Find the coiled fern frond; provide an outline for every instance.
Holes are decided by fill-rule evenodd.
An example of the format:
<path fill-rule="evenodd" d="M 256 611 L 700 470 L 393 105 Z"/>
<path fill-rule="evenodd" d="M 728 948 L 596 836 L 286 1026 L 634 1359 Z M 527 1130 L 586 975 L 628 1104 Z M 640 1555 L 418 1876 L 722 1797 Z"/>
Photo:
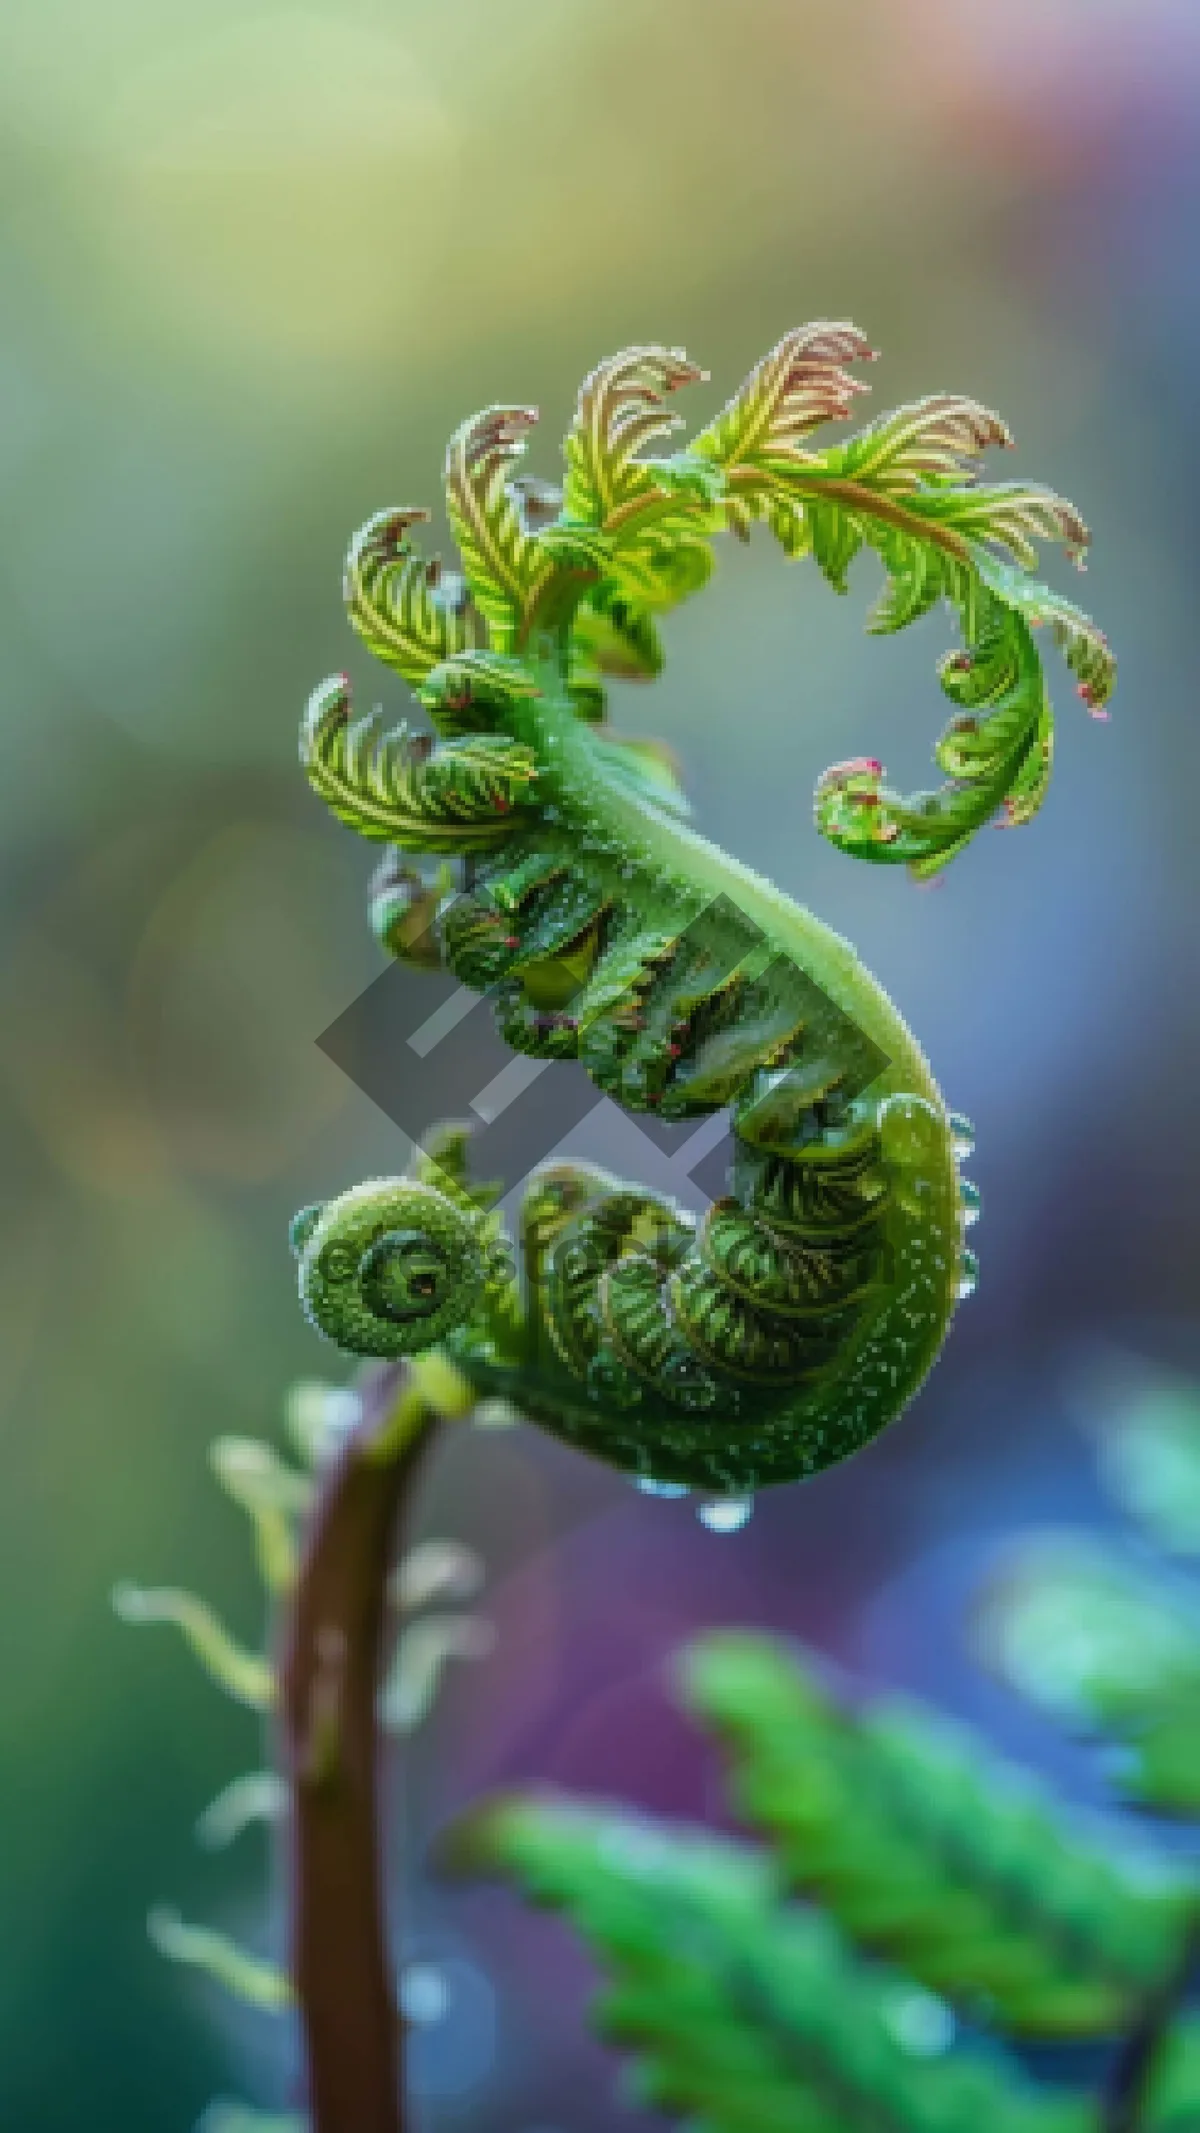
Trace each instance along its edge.
<path fill-rule="evenodd" d="M 817 787 L 817 825 L 840 849 L 879 863 L 905 863 L 920 877 L 937 872 L 987 821 L 1026 822 L 1041 804 L 1049 780 L 1054 722 L 1033 632 L 1045 626 L 1063 654 L 1090 711 L 1102 715 L 1116 672 L 1108 641 L 1079 608 L 1035 579 L 1039 543 L 1058 542 L 1081 568 L 1090 535 L 1075 507 L 1047 487 L 1024 482 L 986 484 L 978 478 L 981 455 L 1014 442 L 1002 418 L 972 399 L 941 392 L 902 407 L 842 441 L 817 449 L 813 433 L 849 417 L 863 385 L 850 368 L 876 353 L 852 324 L 817 322 L 784 335 L 716 417 L 679 451 L 656 457 L 654 448 L 681 425 L 670 398 L 706 375 L 678 348 L 631 348 L 599 365 L 584 382 L 566 442 L 563 490 L 532 487 L 516 470 L 537 417 L 530 407 L 493 407 L 461 426 L 447 451 L 445 495 L 464 574 L 448 596 L 436 569 L 412 553 L 408 530 L 423 514 L 408 508 L 379 514 L 356 540 L 346 569 L 352 619 L 370 646 L 417 687 L 437 665 L 486 641 L 495 653 L 527 657 L 546 628 L 567 628 L 572 691 L 584 716 L 600 714 L 604 673 L 650 679 L 662 663 L 653 617 L 702 587 L 712 570 L 712 537 L 765 524 L 792 559 L 810 555 L 836 591 L 846 591 L 850 564 L 867 547 L 879 557 L 886 581 L 867 622 L 873 632 L 899 631 L 943 600 L 957 616 L 965 648 L 943 660 L 938 675 L 956 710 L 935 751 L 944 784 L 906 797 L 891 790 L 876 758 L 857 758 L 829 769 Z"/>

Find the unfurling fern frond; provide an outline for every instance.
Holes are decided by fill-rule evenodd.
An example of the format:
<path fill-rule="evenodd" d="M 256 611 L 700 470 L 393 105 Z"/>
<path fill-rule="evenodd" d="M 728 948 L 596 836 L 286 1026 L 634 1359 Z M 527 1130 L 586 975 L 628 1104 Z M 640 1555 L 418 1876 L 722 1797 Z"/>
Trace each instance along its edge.
<path fill-rule="evenodd" d="M 300 758 L 313 788 L 339 818 L 362 835 L 417 852 L 476 850 L 505 840 L 511 833 L 510 812 L 526 801 L 537 774 L 532 750 L 502 736 L 474 735 L 434 747 L 425 736 L 411 735 L 404 724 L 387 731 L 379 711 L 352 722 L 346 677 L 336 677 L 313 692 L 301 730 Z"/>
<path fill-rule="evenodd" d="M 877 759 L 859 758 L 830 767 L 818 782 L 815 817 L 822 832 L 843 850 L 875 862 L 907 864 L 918 879 L 939 871 L 986 824 L 998 816 L 1011 827 L 1031 819 L 1045 796 L 1052 759 L 1053 721 L 1036 647 L 1021 618 L 993 607 L 981 617 L 972 650 L 944 658 L 939 671 L 943 691 L 962 707 L 942 733 L 934 754 L 948 781 L 936 792 L 900 796 L 884 784 L 885 770 Z"/>
<path fill-rule="evenodd" d="M 659 460 L 642 457 L 645 447 L 681 427 L 681 418 L 664 406 L 667 395 L 706 376 L 680 349 L 647 347 L 628 350 L 598 366 L 584 381 L 564 450 L 567 471 L 563 499 L 563 525 L 589 529 L 603 541 L 597 558 L 633 611 L 647 614 L 673 605 L 705 584 L 713 566 L 707 538 L 722 525 L 714 506 L 722 487 L 719 474 L 689 453 Z"/>
<path fill-rule="evenodd" d="M 907 404 L 838 444 L 815 450 L 812 435 L 823 424 L 846 420 L 863 386 L 849 367 L 875 354 L 853 324 L 821 321 L 786 334 L 685 450 L 653 456 L 680 420 L 666 403 L 682 387 L 706 376 L 680 349 L 652 345 L 622 351 L 586 377 L 566 442 L 562 491 L 513 470 L 536 416 L 528 407 L 492 407 L 460 427 L 446 458 L 447 504 L 465 575 L 466 594 L 449 597 L 407 547 L 415 512 L 381 513 L 354 543 L 346 576 L 352 616 L 369 645 L 417 685 L 473 655 L 485 628 L 490 656 L 559 659 L 566 693 L 583 719 L 604 718 L 604 677 L 649 678 L 662 664 L 652 617 L 698 591 L 712 571 L 712 537 L 726 529 L 745 539 L 755 521 L 766 523 L 791 558 L 810 554 L 834 588 L 845 592 L 850 564 L 868 547 L 881 559 L 886 581 L 867 622 L 872 633 L 897 632 L 944 600 L 958 614 L 965 650 L 941 662 L 940 680 L 956 709 L 935 750 L 945 782 L 934 791 L 893 792 L 877 759 L 859 756 L 829 769 L 816 790 L 817 827 L 842 850 L 878 863 L 907 865 L 919 878 L 938 872 L 985 824 L 1022 825 L 1038 811 L 1049 785 L 1054 723 L 1033 631 L 1048 626 L 1090 711 L 1100 717 L 1114 684 L 1114 662 L 1105 638 L 1079 609 L 1032 578 L 1039 541 L 1060 541 L 1081 564 L 1089 533 L 1072 505 L 1039 484 L 979 482 L 980 455 L 1013 442 L 1004 421 L 973 399 L 941 393 Z M 439 730 L 459 731 L 451 707 Z"/>
<path fill-rule="evenodd" d="M 541 537 L 550 548 L 570 529 L 591 529 L 600 581 L 577 618 L 582 637 L 610 585 L 644 618 L 702 586 L 711 568 L 710 537 L 724 527 L 745 538 L 755 520 L 766 522 L 791 558 L 810 553 L 835 589 L 845 591 L 850 564 L 865 546 L 879 554 L 887 579 L 867 625 L 875 633 L 898 631 L 944 599 L 958 612 L 967 651 L 941 665 L 942 685 L 959 707 L 936 752 L 947 781 L 939 790 L 906 796 L 891 792 L 873 758 L 833 767 L 817 789 L 817 826 L 842 849 L 877 862 L 907 864 L 919 877 L 937 872 L 989 821 L 1022 824 L 1036 812 L 1048 787 L 1054 725 L 1031 629 L 1048 624 L 1090 709 L 1099 715 L 1113 687 L 1114 663 L 1104 637 L 1078 609 L 1029 577 L 1040 540 L 1060 540 L 1079 562 L 1089 535 L 1075 508 L 1046 487 L 1020 483 L 980 486 L 977 477 L 981 453 L 1013 442 L 1002 419 L 974 400 L 941 393 L 905 406 L 842 443 L 818 452 L 809 441 L 820 424 L 846 419 L 862 386 L 846 367 L 875 353 L 851 324 L 820 322 L 786 335 L 688 448 L 667 458 L 646 457 L 646 449 L 678 425 L 666 395 L 705 375 L 679 350 L 652 347 L 629 350 L 598 367 L 585 382 L 566 447 L 567 472 L 561 519 Z"/>
<path fill-rule="evenodd" d="M 734 1844 L 594 1805 L 535 1796 L 496 1802 L 458 1827 L 447 1850 L 451 1864 L 515 1878 L 535 1901 L 565 1911 L 599 1957 L 611 1981 L 597 2008 L 601 2028 L 639 2053 L 639 2089 L 646 2104 L 712 2133 L 950 2133 L 1092 2133 L 1090 2105 L 1071 2094 L 1038 2095 L 1006 2056 L 953 2046 L 954 2024 L 945 2005 L 900 1976 L 858 1959 L 830 1920 L 783 1905 L 771 1862 Z"/>
<path fill-rule="evenodd" d="M 607 718 L 607 679 L 642 682 L 655 679 L 663 667 L 663 648 L 650 606 L 638 601 L 628 586 L 610 578 L 591 588 L 575 610 L 569 642 L 567 688 L 578 716 L 599 725 Z"/>
<path fill-rule="evenodd" d="M 416 687 L 434 667 L 477 642 L 481 632 L 479 617 L 470 608 L 460 579 L 444 577 L 438 560 L 425 561 L 413 551 L 408 529 L 430 517 L 424 509 L 400 507 L 378 512 L 356 535 L 347 554 L 344 573 L 344 593 L 350 620 L 370 651 Z"/>
<path fill-rule="evenodd" d="M 1024 575 L 1037 564 L 1036 541 L 1058 539 L 1080 561 L 1089 535 L 1075 508 L 1048 489 L 1026 484 L 976 485 L 977 461 L 984 449 L 1013 442 L 1002 420 L 977 402 L 942 394 L 905 406 L 842 444 L 815 454 L 800 442 L 820 421 L 845 417 L 856 387 L 843 364 L 872 353 L 852 327 L 823 325 L 786 337 L 691 450 L 723 471 L 729 524 L 743 534 L 756 516 L 766 520 L 791 556 L 810 552 L 834 588 L 844 592 L 849 565 L 865 545 L 876 549 L 887 580 L 867 626 L 875 632 L 897 631 L 945 599 L 958 611 L 967 651 L 941 666 L 942 686 L 964 709 L 943 735 L 936 755 L 949 780 L 939 791 L 902 797 L 886 789 L 882 765 L 863 757 L 826 772 L 817 793 L 817 826 L 840 848 L 875 861 L 907 864 L 921 877 L 939 870 L 989 820 L 1023 823 L 1038 809 L 1048 784 L 1053 723 L 1031 628 L 1048 622 L 1091 710 L 1099 712 L 1112 690 L 1115 669 L 1105 639 L 1079 610 Z"/>
<path fill-rule="evenodd" d="M 648 461 L 641 456 L 649 442 L 679 430 L 683 419 L 665 407 L 666 395 L 707 376 L 678 349 L 650 347 L 628 350 L 596 367 L 581 386 L 574 422 L 563 447 L 566 467 L 563 507 L 567 521 L 597 529 L 616 542 L 628 521 L 643 518 L 648 508 L 667 505 L 678 492 L 678 466 L 672 461 Z"/>
<path fill-rule="evenodd" d="M 731 530 L 744 538 L 754 518 L 765 519 L 793 556 L 806 550 L 803 513 L 789 487 L 789 478 L 802 465 L 811 464 L 811 456 L 801 450 L 799 440 L 824 422 L 846 419 L 856 394 L 867 389 L 844 368 L 851 361 L 873 359 L 875 353 L 858 330 L 848 323 L 817 322 L 787 334 L 756 367 L 716 419 L 691 443 L 690 455 L 719 469 L 724 483 L 726 520 Z"/>
<path fill-rule="evenodd" d="M 902 1962 L 922 1983 L 969 2008 L 984 1998 L 1007 2029 L 1031 2035 L 1085 2035 L 1118 2029 L 1177 1960 L 1194 1891 L 1184 1875 L 1148 1884 L 1137 1866 L 1069 1828 L 1013 1769 L 987 1762 L 980 1747 L 915 1707 L 885 1706 L 854 1717 L 833 1701 L 799 1659 L 768 1638 L 733 1634 L 704 1638 L 689 1652 L 685 1675 L 686 1699 L 732 1750 L 735 1801 L 750 1821 L 770 1834 L 793 1886 L 821 1901 L 854 1938 Z"/>
<path fill-rule="evenodd" d="M 526 641 L 538 597 L 556 573 L 556 564 L 528 527 L 520 498 L 509 479 L 509 470 L 524 451 L 527 434 L 538 419 L 536 409 L 493 407 L 463 423 L 449 442 L 445 470 L 447 510 L 471 594 L 487 623 L 491 648 L 505 653 L 517 649 Z"/>
<path fill-rule="evenodd" d="M 663 670 L 663 648 L 650 610 L 638 605 L 621 586 L 608 582 L 598 586 L 578 608 L 571 635 L 571 680 L 577 684 L 580 678 L 609 676 L 625 680 L 652 680 Z"/>

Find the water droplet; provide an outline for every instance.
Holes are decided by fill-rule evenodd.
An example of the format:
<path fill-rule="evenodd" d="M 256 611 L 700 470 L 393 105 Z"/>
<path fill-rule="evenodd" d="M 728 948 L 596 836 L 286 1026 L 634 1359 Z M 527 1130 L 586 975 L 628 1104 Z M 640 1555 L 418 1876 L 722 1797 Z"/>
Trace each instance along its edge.
<path fill-rule="evenodd" d="M 968 1299 L 975 1291 L 978 1284 L 979 1263 L 975 1254 L 970 1251 L 963 1251 L 959 1260 L 957 1295 L 960 1300 Z"/>
<path fill-rule="evenodd" d="M 754 1507 L 753 1495 L 720 1497 L 701 1504 L 697 1510 L 697 1518 L 708 1530 L 723 1534 L 737 1532 L 747 1524 L 752 1515 Z"/>
<path fill-rule="evenodd" d="M 479 1400 L 472 1411 L 471 1420 L 474 1427 L 481 1429 L 499 1429 L 512 1427 L 520 1423 L 523 1418 L 519 1409 L 503 1398 L 496 1397 Z"/>
<path fill-rule="evenodd" d="M 445 1977 L 435 1965 L 425 1962 L 415 1962 L 408 1965 L 401 1974 L 398 1994 L 401 2011 L 408 2021 L 419 2027 L 430 2027 L 444 2018 L 449 2005 L 449 1989 Z"/>
<path fill-rule="evenodd" d="M 982 1196 L 978 1187 L 970 1181 L 964 1179 L 959 1181 L 959 1198 L 964 1226 L 970 1226 L 978 1220 L 982 1209 Z"/>
<path fill-rule="evenodd" d="M 948 1121 L 952 1144 L 955 1155 L 961 1158 L 969 1157 L 974 1151 L 976 1137 L 974 1125 L 965 1115 L 957 1112 L 950 1112 Z"/>
<path fill-rule="evenodd" d="M 946 2052 L 955 2039 L 956 2024 L 953 2012 L 945 2003 L 931 1993 L 916 1988 L 896 1995 L 886 2011 L 885 2019 L 897 2041 L 906 2052 L 918 2057 L 936 2057 Z"/>
<path fill-rule="evenodd" d="M 678 1499 L 686 1497 L 690 1493 L 688 1486 L 683 1484 L 656 1480 L 647 1476 L 636 1477 L 635 1486 L 639 1492 L 648 1496 L 666 1499 Z"/>

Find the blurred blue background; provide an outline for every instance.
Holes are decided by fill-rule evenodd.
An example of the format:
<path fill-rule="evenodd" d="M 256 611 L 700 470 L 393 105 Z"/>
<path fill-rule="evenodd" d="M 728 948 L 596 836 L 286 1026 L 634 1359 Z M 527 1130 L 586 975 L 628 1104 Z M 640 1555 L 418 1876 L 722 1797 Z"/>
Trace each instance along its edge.
<path fill-rule="evenodd" d="M 1157 1364 L 1196 1364 L 1197 1151 L 1195 578 L 1200 484 L 1200 18 L 1186 0 L 738 0 L 403 0 L 236 6 L 229 0 L 12 0 L 0 17 L 0 623 L 4 652 L 4 1281 L 0 1289 L 4 1690 L 0 2124 L 58 2133 L 186 2130 L 214 2090 L 287 2101 L 289 2040 L 162 1965 L 145 1940 L 146 1907 L 161 1896 L 266 1946 L 267 1860 L 252 1837 L 218 1866 L 195 1855 L 188 1830 L 214 1791 L 256 1754 L 247 1721 L 200 1685 L 169 1640 L 133 1639 L 112 1620 L 107 1593 L 124 1573 L 203 1586 L 251 1638 L 262 1609 L 237 1516 L 212 1489 L 205 1447 L 218 1430 L 278 1433 L 285 1386 L 330 1364 L 297 1312 L 283 1235 L 295 1205 L 404 1159 L 399 1136 L 313 1041 L 381 966 L 361 911 L 371 858 L 310 799 L 294 760 L 297 714 L 313 682 L 343 664 L 400 710 L 399 684 L 367 674 L 339 609 L 340 558 L 351 529 L 388 501 L 436 503 L 444 438 L 461 416 L 494 399 L 541 404 L 532 468 L 549 475 L 580 376 L 632 340 L 679 342 L 715 376 L 693 404 L 702 417 L 782 331 L 810 317 L 852 317 L 881 349 L 875 404 L 949 388 L 996 405 L 1017 432 L 1020 470 L 1072 496 L 1097 536 L 1083 595 L 1116 645 L 1122 670 L 1111 724 L 1091 723 L 1058 670 L 1059 766 L 1038 822 L 979 842 L 932 892 L 824 849 L 810 826 L 813 780 L 831 759 L 878 752 L 902 785 L 922 784 L 945 708 L 932 679 L 944 618 L 891 642 L 862 636 L 873 568 L 860 564 L 847 603 L 766 545 L 723 555 L 716 586 L 668 624 L 668 672 L 651 696 L 619 692 L 615 716 L 678 747 L 702 825 L 851 937 L 922 1039 L 949 1100 L 977 1123 L 982 1282 L 917 1408 L 850 1467 L 765 1500 L 744 1532 L 721 1537 L 525 1430 L 452 1442 L 432 1477 L 418 1529 L 464 1537 L 487 1561 L 495 1656 L 457 1671 L 412 1752 L 404 1809 L 410 1895 L 402 1954 L 459 1965 L 458 2028 L 423 2038 L 414 2072 L 433 2126 L 602 2133 L 620 2114 L 578 2017 L 584 1963 L 507 1897 L 447 1895 L 419 1877 L 428 1836 L 481 1787 L 532 1775 L 696 1815 L 716 1810 L 713 1771 L 662 1693 L 662 1656 L 699 1623 L 738 1620 L 796 1629 L 858 1673 L 945 1701 L 1087 1796 L 1089 1766 L 970 1666 L 962 1614 L 994 1540 L 1031 1522 L 1106 1518 L 1062 1386 L 1101 1336 Z"/>

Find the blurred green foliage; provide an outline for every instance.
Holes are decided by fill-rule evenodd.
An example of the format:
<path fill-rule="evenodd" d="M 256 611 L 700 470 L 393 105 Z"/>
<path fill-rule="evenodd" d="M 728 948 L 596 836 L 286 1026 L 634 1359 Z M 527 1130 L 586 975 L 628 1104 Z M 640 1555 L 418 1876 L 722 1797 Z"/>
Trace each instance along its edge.
<path fill-rule="evenodd" d="M 1200 1396 L 1192 1385 L 1177 1380 L 1149 1384 L 1096 1422 L 1100 1466 L 1114 1495 L 1143 1525 L 1166 1553 L 1200 1557 Z"/>
<path fill-rule="evenodd" d="M 718 1839 L 650 1825 L 631 1815 L 543 1800 L 515 1800 L 485 1809 L 459 1835 L 461 1862 L 514 1875 L 534 1900 L 565 1909 L 614 1980 L 597 2008 L 603 2032 L 640 2051 L 639 2095 L 675 2117 L 725 2133 L 810 2133 L 879 2126 L 959 2133 L 983 2124 L 997 2133 L 1085 2133 L 1089 2117 L 1076 2100 L 1038 2100 L 1002 2062 L 946 2049 L 944 2007 L 894 1974 L 862 1965 L 828 1918 L 781 1906 L 779 1877 L 767 1857 Z"/>
<path fill-rule="evenodd" d="M 731 1761 L 733 1807 L 770 1841 L 762 1851 L 608 1806 L 532 1794 L 496 1799 L 461 1820 L 444 1844 L 447 1861 L 461 1871 L 506 1874 L 535 1901 L 565 1910 L 611 1979 L 596 2012 L 602 2032 L 638 2052 L 638 2096 L 710 2133 L 812 2133 L 859 2127 L 907 2133 L 1177 2133 L 1200 2124 L 1197 2018 L 1185 2010 L 1200 1952 L 1200 1878 L 1190 1866 L 1099 1820 L 1090 1831 L 972 1737 L 912 1705 L 852 1705 L 825 1685 L 817 1661 L 749 1631 L 708 1633 L 683 1653 L 679 1690 L 688 1708 L 723 1741 Z M 1157 1658 L 1162 1639 L 1151 1570 L 1123 1577 L 1096 1543 L 1090 1582 L 1048 1541 L 1037 1565 L 989 1594 L 979 1634 L 1021 1686 L 1059 1706 L 1069 1685 L 1099 1727 L 1137 1728 L 1128 1789 L 1158 1806 L 1199 1813 L 1200 1732 L 1194 1704 L 1183 1718 L 1176 1675 Z M 1102 2094 L 1083 2087 L 1037 2089 L 1017 2060 L 979 2049 L 986 2030 L 1020 2041 L 1127 2037 Z M 1154 1389 L 1120 1415 L 1126 1470 L 1145 1471 L 1169 1413 L 1176 1466 L 1200 1460 L 1200 1404 Z M 1160 1727 L 1170 1730 L 1175 1761 L 1154 1759 Z"/>
<path fill-rule="evenodd" d="M 1142 1998 L 1178 1958 L 1191 1892 L 1186 1883 L 1154 1886 L 1095 1835 L 1090 1841 L 1011 1767 L 992 1765 L 979 1744 L 918 1709 L 886 1703 L 852 1715 L 776 1646 L 746 1635 L 707 1640 L 691 1653 L 684 1673 L 687 1703 L 733 1750 L 734 1802 L 742 1817 L 771 1837 L 791 1886 L 820 1902 L 858 1942 L 894 1955 L 928 1988 L 988 2014 L 1014 2034 L 1053 2036 L 1111 2032 L 1132 2019 Z"/>
<path fill-rule="evenodd" d="M 979 1644 L 991 1664 L 1034 1702 L 1082 1730 L 1112 1735 L 1122 1744 L 1116 1770 L 1128 1795 L 1169 1815 L 1200 1816 L 1200 1598 L 1195 1585 L 1155 1553 L 1109 1547 L 1067 1534 L 1035 1535 L 1012 1548 L 995 1573 L 980 1607 Z M 1157 1552 L 1183 1559 L 1200 1557 L 1200 1399 L 1193 1384 L 1161 1376 L 1122 1391 L 1093 1388 L 1090 1424 L 1103 1479 Z"/>
<path fill-rule="evenodd" d="M 1062 1718 L 1115 1736 L 1125 1745 L 1119 1768 L 1125 1789 L 1151 1806 L 1182 1814 L 1200 1814 L 1200 1616 L 1194 1595 L 1140 1565 L 1115 1558 L 1096 1544 L 1062 1542 L 1052 1538 L 1016 1549 L 989 1594 L 984 1625 L 986 1640 L 997 1665 L 1028 1696 Z"/>

